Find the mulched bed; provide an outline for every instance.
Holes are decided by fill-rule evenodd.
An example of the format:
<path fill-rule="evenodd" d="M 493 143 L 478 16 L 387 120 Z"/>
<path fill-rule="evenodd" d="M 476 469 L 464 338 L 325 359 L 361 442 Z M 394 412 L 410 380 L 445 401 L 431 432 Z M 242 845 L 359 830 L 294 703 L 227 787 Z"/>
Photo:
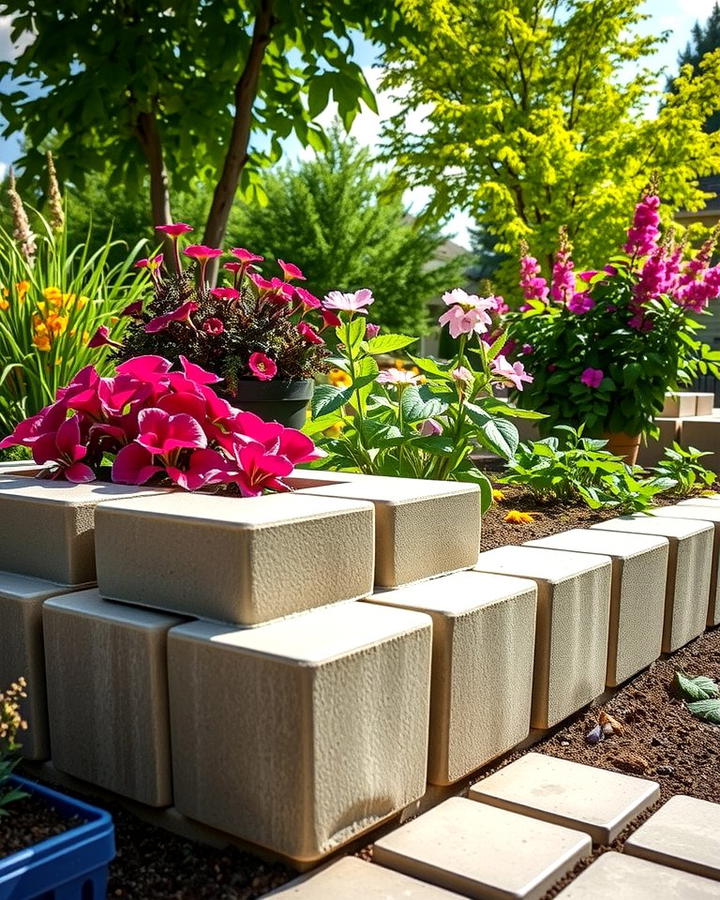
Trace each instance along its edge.
<path fill-rule="evenodd" d="M 51 837 L 61 834 L 68 830 L 81 824 L 81 819 L 65 819 L 53 808 L 48 806 L 44 800 L 30 796 L 13 803 L 6 808 L 9 814 L 0 818 L 0 859 L 18 851 L 25 849 Z"/>

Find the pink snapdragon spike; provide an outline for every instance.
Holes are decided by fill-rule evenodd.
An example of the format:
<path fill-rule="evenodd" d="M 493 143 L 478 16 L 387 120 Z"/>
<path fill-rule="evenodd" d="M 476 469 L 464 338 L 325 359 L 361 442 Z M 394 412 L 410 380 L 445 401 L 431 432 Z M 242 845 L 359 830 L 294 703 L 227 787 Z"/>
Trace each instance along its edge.
<path fill-rule="evenodd" d="M 355 313 L 363 314 L 367 314 L 368 310 L 367 307 L 375 302 L 371 290 L 364 288 L 352 293 L 344 293 L 340 291 L 333 291 L 327 294 L 324 299 L 324 308 L 327 310 L 335 310 L 339 312 L 349 312 L 351 316 Z"/>
<path fill-rule="evenodd" d="M 291 263 L 287 263 L 279 258 L 277 262 L 283 273 L 283 276 L 286 281 L 299 280 L 304 281 L 306 279 L 299 267 Z"/>
<path fill-rule="evenodd" d="M 519 391 L 523 391 L 523 383 L 532 383 L 534 378 L 525 371 L 524 366 L 521 362 L 510 363 L 504 355 L 499 355 L 491 362 L 491 371 L 506 383 L 512 386 Z"/>
<path fill-rule="evenodd" d="M 178 223 L 173 223 L 155 226 L 155 230 L 175 239 L 181 235 L 194 230 L 193 227 L 185 223 L 177 222 Z"/>
<path fill-rule="evenodd" d="M 172 322 L 183 322 L 194 327 L 190 316 L 199 309 L 199 305 L 193 301 L 188 301 L 169 313 L 158 316 L 145 325 L 144 330 L 149 333 L 155 333 L 163 330 L 169 327 Z"/>
<path fill-rule="evenodd" d="M 320 299 L 315 296 L 310 292 L 303 288 L 299 287 L 295 287 L 295 294 L 301 303 L 305 312 L 307 312 L 313 309 L 320 309 L 322 305 Z"/>
<path fill-rule="evenodd" d="M 392 368 L 381 370 L 376 379 L 378 383 L 400 388 L 418 384 L 421 377 L 408 370 L 403 370 Z"/>
<path fill-rule="evenodd" d="M 566 231 L 563 227 L 560 232 L 560 243 L 556 254 L 553 268 L 550 295 L 551 299 L 562 304 L 567 304 L 575 292 L 575 283 L 574 266 L 571 256 L 572 247 L 568 240 Z"/>
<path fill-rule="evenodd" d="M 225 332 L 223 321 L 215 317 L 210 317 L 202 322 L 201 329 L 208 334 L 214 336 L 218 336 Z"/>
<path fill-rule="evenodd" d="M 326 344 L 322 337 L 308 324 L 302 321 L 297 325 L 297 331 L 302 338 L 310 344 L 315 345 L 322 345 Z"/>
<path fill-rule="evenodd" d="M 373 338 L 377 337 L 380 331 L 380 326 L 376 324 L 371 323 L 367 323 L 365 333 L 365 339 L 370 340 Z"/>
<path fill-rule="evenodd" d="M 87 342 L 87 347 L 92 348 L 97 348 L 105 346 L 109 346 L 117 348 L 121 348 L 122 344 L 111 339 L 109 329 L 105 326 L 99 326 L 95 333 Z"/>
<path fill-rule="evenodd" d="M 240 291 L 234 288 L 224 287 L 220 287 L 218 288 L 214 288 L 209 291 L 210 295 L 217 299 L 230 301 L 238 299 L 240 296 Z"/>
<path fill-rule="evenodd" d="M 537 259 L 529 255 L 526 244 L 521 241 L 520 276 L 519 284 L 526 300 L 538 300 L 542 302 L 548 302 L 549 289 L 546 281 L 540 274 L 541 270 L 539 265 Z"/>
<path fill-rule="evenodd" d="M 502 296 L 497 295 L 493 298 L 495 302 L 494 312 L 498 315 L 502 316 L 509 312 L 510 308 Z"/>
<path fill-rule="evenodd" d="M 262 352 L 255 352 L 249 356 L 248 364 L 251 372 L 258 380 L 268 381 L 273 379 L 277 373 L 277 365 L 272 359 Z"/>
<path fill-rule="evenodd" d="M 632 225 L 628 231 L 624 250 L 629 256 L 642 258 L 648 256 L 657 249 L 657 242 L 659 235 L 659 216 L 660 198 L 655 194 L 648 194 L 637 204 Z"/>
<path fill-rule="evenodd" d="M 40 466 L 51 462 L 55 477 L 61 476 L 74 483 L 85 483 L 95 480 L 95 474 L 92 468 L 81 461 L 87 456 L 88 448 L 81 441 L 80 418 L 77 414 L 62 422 L 56 431 L 43 434 L 32 445 L 33 460 Z"/>
<path fill-rule="evenodd" d="M 586 292 L 580 292 L 575 294 L 567 301 L 567 308 L 569 312 L 579 315 L 585 314 L 595 307 L 595 300 Z"/>
<path fill-rule="evenodd" d="M 600 386 L 604 378 L 604 370 L 587 367 L 582 373 L 579 380 L 585 385 L 590 388 L 596 389 Z"/>

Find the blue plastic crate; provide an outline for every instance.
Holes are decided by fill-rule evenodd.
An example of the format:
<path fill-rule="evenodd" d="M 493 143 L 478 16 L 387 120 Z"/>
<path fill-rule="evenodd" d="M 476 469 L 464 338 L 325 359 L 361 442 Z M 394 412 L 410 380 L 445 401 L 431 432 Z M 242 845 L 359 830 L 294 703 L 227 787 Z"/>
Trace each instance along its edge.
<path fill-rule="evenodd" d="M 0 860 L 0 900 L 105 900 L 107 887 L 108 865 L 115 855 L 114 826 L 110 815 L 105 811 L 64 795 L 45 786 L 14 776 L 10 783 L 26 792 L 45 800 L 66 818 L 80 817 L 84 823 L 59 835 L 52 837 Z"/>

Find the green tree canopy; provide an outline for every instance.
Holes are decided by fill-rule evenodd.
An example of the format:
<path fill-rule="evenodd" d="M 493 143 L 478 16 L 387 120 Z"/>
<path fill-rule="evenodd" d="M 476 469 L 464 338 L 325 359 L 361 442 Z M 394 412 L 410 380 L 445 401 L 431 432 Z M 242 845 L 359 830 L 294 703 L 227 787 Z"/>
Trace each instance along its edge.
<path fill-rule="evenodd" d="M 321 296 L 331 290 L 353 291 L 363 287 L 371 288 L 376 300 L 370 311 L 372 320 L 394 330 L 413 332 L 427 329 L 427 301 L 441 292 L 462 283 L 466 256 L 444 263 L 433 262 L 437 248 L 446 241 L 436 223 L 413 224 L 399 196 L 385 196 L 389 177 L 377 171 L 368 152 L 350 140 L 343 140 L 335 128 L 328 150 L 294 167 L 284 167 L 266 177 L 264 184 L 267 206 L 239 206 L 229 232 L 235 242 L 269 258 L 280 258 L 298 263 L 309 281 L 304 286 Z"/>
<path fill-rule="evenodd" d="M 429 186 L 434 194 L 429 212 L 441 214 L 456 206 L 469 212 L 487 233 L 498 238 L 493 250 L 516 256 L 520 238 L 527 238 L 545 263 L 550 262 L 559 226 L 566 223 L 579 260 L 588 265 L 599 263 L 616 248 L 640 191 L 654 169 L 661 173 L 663 198 L 668 210 L 701 208 L 707 196 L 697 186 L 697 177 L 719 169 L 720 138 L 702 132 L 708 113 L 720 108 L 720 53 L 707 55 L 696 71 L 686 66 L 657 117 L 649 120 L 647 110 L 657 77 L 644 63 L 659 41 L 638 35 L 636 27 L 642 19 L 636 0 L 401 0 L 400 7 L 421 36 L 387 52 L 387 86 L 400 89 L 399 110 L 386 127 L 387 152 L 405 183 Z M 518 282 L 512 257 L 499 268 L 498 283 L 505 292 Z M 413 109 L 428 109 L 420 132 L 408 128 Z"/>

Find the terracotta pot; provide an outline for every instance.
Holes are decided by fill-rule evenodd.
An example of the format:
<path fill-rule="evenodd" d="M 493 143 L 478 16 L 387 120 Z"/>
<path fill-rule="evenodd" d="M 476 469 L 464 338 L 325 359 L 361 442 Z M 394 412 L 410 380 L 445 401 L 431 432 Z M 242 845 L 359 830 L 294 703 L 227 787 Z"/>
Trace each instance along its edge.
<path fill-rule="evenodd" d="M 232 395 L 217 392 L 235 406 L 255 414 L 267 421 L 277 421 L 286 426 L 301 429 L 306 419 L 306 411 L 313 394 L 314 384 L 312 379 L 292 381 L 272 381 L 264 382 L 256 380 L 245 379 L 239 381 L 236 394 Z"/>
<path fill-rule="evenodd" d="M 623 432 L 616 432 L 612 433 L 604 433 L 603 438 L 607 440 L 607 450 L 617 456 L 623 457 L 626 463 L 630 465 L 636 464 L 641 439 L 641 435 L 629 435 Z"/>

